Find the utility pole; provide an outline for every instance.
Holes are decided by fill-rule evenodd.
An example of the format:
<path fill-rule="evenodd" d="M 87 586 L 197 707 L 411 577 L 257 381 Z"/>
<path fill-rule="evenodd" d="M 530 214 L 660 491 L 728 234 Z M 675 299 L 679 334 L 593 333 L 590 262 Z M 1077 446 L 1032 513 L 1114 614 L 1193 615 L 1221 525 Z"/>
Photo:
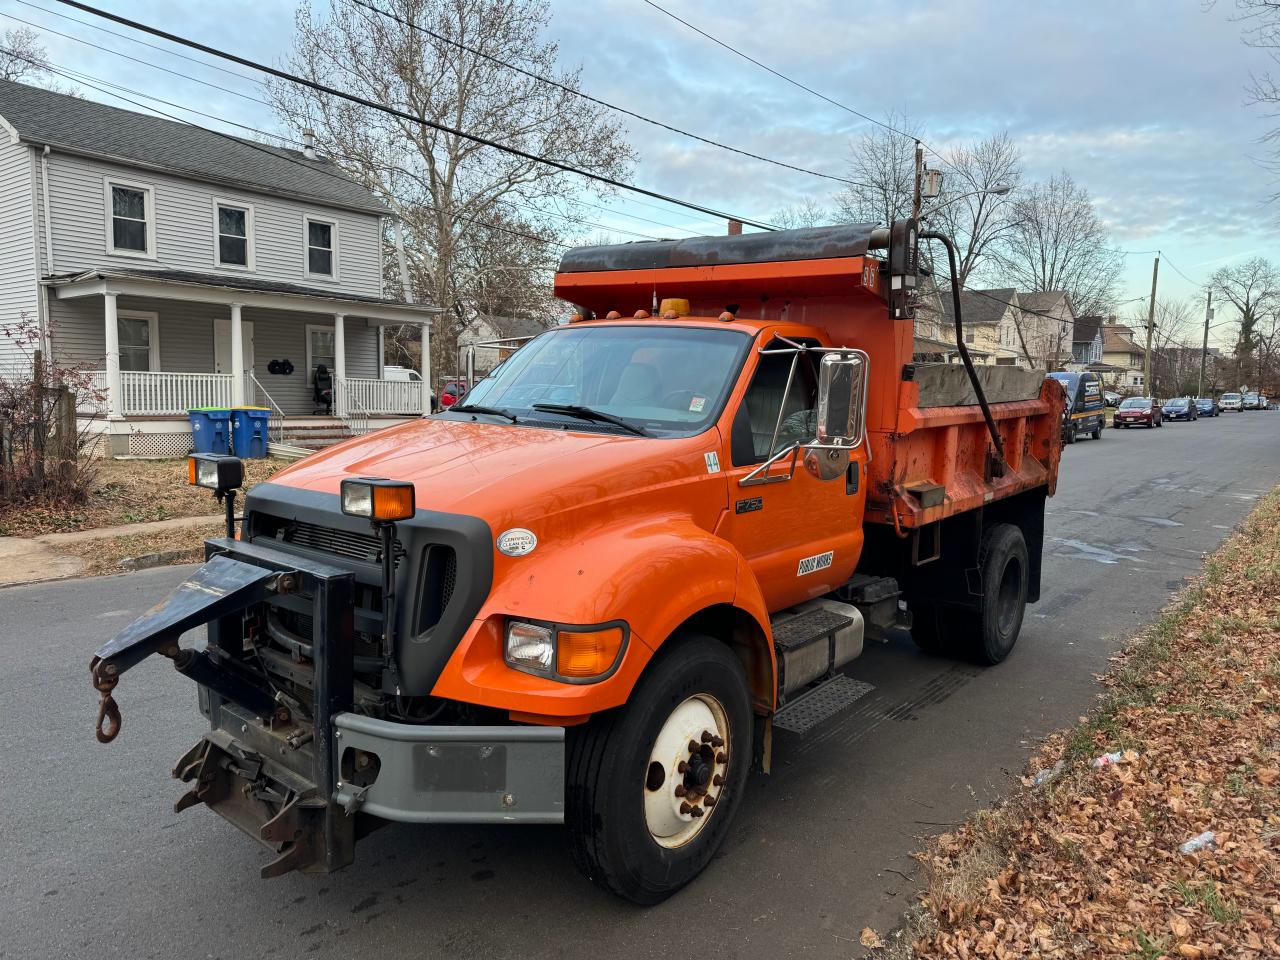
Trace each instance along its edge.
<path fill-rule="evenodd" d="M 1205 379 L 1207 356 L 1207 347 L 1210 321 L 1214 314 L 1212 307 L 1213 290 L 1209 288 L 1204 325 L 1202 355 L 1197 396 L 1203 396 L 1203 387 Z"/>
<path fill-rule="evenodd" d="M 1146 331 L 1146 344 L 1143 374 L 1144 383 L 1143 390 L 1149 396 L 1155 397 L 1151 381 L 1152 361 L 1151 353 L 1153 336 L 1159 262 L 1159 252 L 1157 252 L 1153 265 L 1153 275 L 1148 319 Z"/>
<path fill-rule="evenodd" d="M 924 154 L 921 142 L 918 139 L 915 143 L 915 163 L 912 219 L 919 220 L 922 208 L 922 188 L 924 161 Z"/>

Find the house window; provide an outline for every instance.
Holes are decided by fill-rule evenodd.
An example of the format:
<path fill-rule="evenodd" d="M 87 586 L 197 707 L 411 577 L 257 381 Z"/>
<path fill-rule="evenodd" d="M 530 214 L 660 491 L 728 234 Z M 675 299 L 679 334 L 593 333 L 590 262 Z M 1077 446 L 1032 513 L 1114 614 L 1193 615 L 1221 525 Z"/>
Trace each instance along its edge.
<path fill-rule="evenodd" d="M 330 326 L 308 325 L 306 331 L 307 378 L 309 383 L 314 383 L 314 373 L 318 366 L 324 365 L 329 373 L 333 375 L 335 368 L 335 341 L 334 328 Z"/>
<path fill-rule="evenodd" d="M 158 317 L 154 314 L 120 312 L 117 317 L 119 345 L 120 370 L 125 371 L 152 371 L 158 369 Z"/>
<path fill-rule="evenodd" d="M 964 336 L 965 344 L 971 344 L 975 343 L 975 334 L 971 332 L 967 332 Z"/>
<path fill-rule="evenodd" d="M 106 181 L 108 216 L 108 248 L 111 253 L 135 256 L 154 256 L 154 220 L 152 188 L 136 184 Z"/>
<path fill-rule="evenodd" d="M 222 202 L 217 202 L 215 216 L 216 248 L 216 266 L 253 269 L 253 208 L 246 205 Z"/>
<path fill-rule="evenodd" d="M 333 278 L 337 276 L 336 264 L 337 244 L 337 225 L 333 222 L 305 217 L 306 275 Z"/>

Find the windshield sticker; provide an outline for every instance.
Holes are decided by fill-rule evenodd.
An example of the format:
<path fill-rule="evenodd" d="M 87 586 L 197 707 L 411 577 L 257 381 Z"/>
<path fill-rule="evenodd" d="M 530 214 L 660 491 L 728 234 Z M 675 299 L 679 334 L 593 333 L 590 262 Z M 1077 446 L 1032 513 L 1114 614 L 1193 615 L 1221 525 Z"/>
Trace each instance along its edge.
<path fill-rule="evenodd" d="M 804 558 L 799 561 L 797 572 L 797 576 L 803 576 L 832 566 L 833 558 L 833 551 L 828 551 L 821 554 Z"/>
<path fill-rule="evenodd" d="M 714 474 L 720 472 L 720 466 L 717 453 L 713 452 L 709 452 L 704 455 L 708 474 Z"/>
<path fill-rule="evenodd" d="M 689 408 L 689 412 L 702 412 L 704 409 L 706 401 L 705 397 L 695 395 L 692 397 Z"/>

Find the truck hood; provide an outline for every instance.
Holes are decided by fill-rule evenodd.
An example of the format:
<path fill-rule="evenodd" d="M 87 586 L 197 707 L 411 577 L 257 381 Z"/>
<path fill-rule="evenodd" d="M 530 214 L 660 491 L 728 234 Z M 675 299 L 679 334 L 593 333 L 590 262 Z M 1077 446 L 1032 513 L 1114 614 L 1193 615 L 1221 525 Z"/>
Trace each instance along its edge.
<path fill-rule="evenodd" d="M 414 482 L 418 509 L 471 515 L 486 519 L 497 532 L 509 525 L 526 525 L 534 518 L 562 515 L 593 505 L 603 506 L 617 499 L 696 479 L 712 480 L 704 453 L 718 449 L 719 435 L 714 428 L 695 438 L 658 439 L 458 420 L 423 419 L 337 444 L 272 476 L 272 484 L 337 494 L 343 478 L 373 476 Z M 727 492 L 718 501 L 727 503 Z M 714 525 L 714 516 L 703 520 Z"/>

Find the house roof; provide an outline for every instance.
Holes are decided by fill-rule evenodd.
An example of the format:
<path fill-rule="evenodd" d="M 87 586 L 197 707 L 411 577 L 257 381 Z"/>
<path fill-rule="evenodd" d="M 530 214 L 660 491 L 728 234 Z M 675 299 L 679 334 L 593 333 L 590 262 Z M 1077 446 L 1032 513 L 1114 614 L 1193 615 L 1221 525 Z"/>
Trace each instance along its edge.
<path fill-rule="evenodd" d="M 399 308 L 424 313 L 440 313 L 440 309 L 424 304 L 408 304 L 391 299 L 341 292 L 337 290 L 284 282 L 180 270 L 152 270 L 141 268 L 111 267 L 58 275 L 47 278 L 56 286 L 98 279 L 107 280 L 117 279 L 149 281 L 163 283 L 208 286 L 255 293 L 278 294 L 332 300 L 338 303 L 356 303 Z"/>
<path fill-rule="evenodd" d="M 1025 310 L 1040 313 L 1047 313 L 1063 308 L 1070 312 L 1070 301 L 1066 292 L 1061 290 L 1054 290 L 1024 293 L 1020 293 L 1018 299 L 1018 305 Z"/>
<path fill-rule="evenodd" d="M 1090 317 L 1076 317 L 1074 325 L 1072 340 L 1074 344 L 1088 344 L 1094 341 L 1104 320 L 1100 315 Z"/>
<path fill-rule="evenodd" d="M 135 166 L 259 192 L 311 200 L 327 205 L 384 215 L 390 211 L 365 188 L 325 159 L 308 159 L 300 152 L 234 137 L 196 126 L 119 108 L 94 101 L 0 79 L 0 116 L 22 142 Z"/>
<path fill-rule="evenodd" d="M 1127 326 L 1118 324 L 1108 324 L 1103 327 L 1104 338 L 1103 353 L 1127 353 L 1141 356 L 1145 354 L 1145 350 L 1122 334 L 1132 335 L 1132 329 Z"/>
<path fill-rule="evenodd" d="M 1015 288 L 998 288 L 985 290 L 962 290 L 960 296 L 963 323 L 967 326 L 972 325 L 997 324 L 1011 305 L 1015 307 L 1020 306 L 1020 297 Z M 943 313 L 949 323 L 954 324 L 954 312 L 952 296 L 948 293 L 941 297 Z"/>

